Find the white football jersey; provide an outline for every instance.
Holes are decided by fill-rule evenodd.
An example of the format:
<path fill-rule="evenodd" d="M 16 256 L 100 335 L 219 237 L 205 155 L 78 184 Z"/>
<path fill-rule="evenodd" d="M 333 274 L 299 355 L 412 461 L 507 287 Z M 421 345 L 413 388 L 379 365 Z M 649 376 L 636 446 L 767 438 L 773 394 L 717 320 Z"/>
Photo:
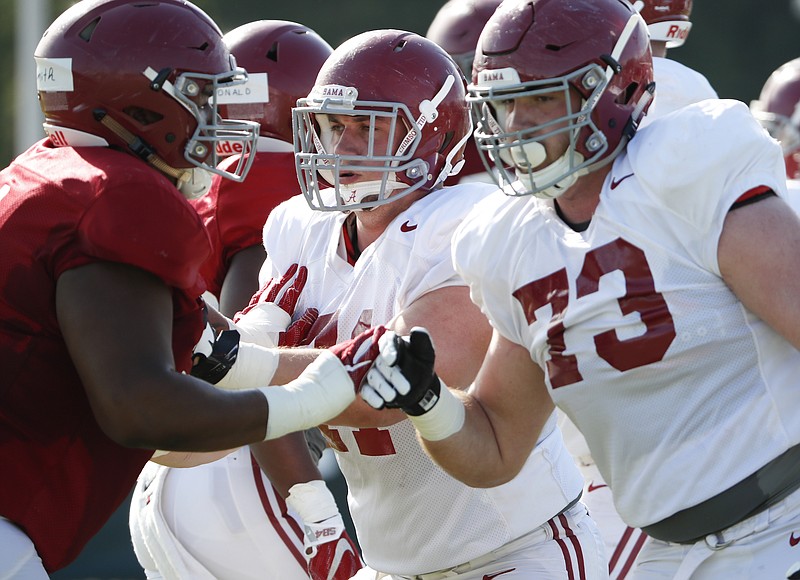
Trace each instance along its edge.
<path fill-rule="evenodd" d="M 660 57 L 653 57 L 654 77 L 656 85 L 654 100 L 640 126 L 645 126 L 657 118 L 693 103 L 708 99 L 717 99 L 718 95 L 706 78 L 700 73 L 672 59 Z"/>
<path fill-rule="evenodd" d="M 800 368 L 800 352 L 743 307 L 721 278 L 717 261 L 718 242 L 728 208 L 746 191 L 764 185 L 785 196 L 786 182 L 780 148 L 758 125 L 742 102 L 711 99 L 685 108 L 642 129 L 615 162 L 605 182 L 590 227 L 580 234 L 568 228 L 555 212 L 553 202 L 530 197 L 512 198 L 497 193 L 477 206 L 453 237 L 456 268 L 469 284 L 472 297 L 503 336 L 529 349 L 532 359 L 545 369 L 548 388 L 555 402 L 582 431 L 604 479 L 612 488 L 618 512 L 629 525 L 642 528 L 724 491 L 800 441 L 800 391 L 796 384 Z"/>
<path fill-rule="evenodd" d="M 387 428 L 358 429 L 335 426 L 325 428 L 349 488 L 349 507 L 366 563 L 373 569 L 388 573 L 412 575 L 451 567 L 487 553 L 544 524 L 580 494 L 582 482 L 552 417 L 539 443 L 517 479 L 493 489 L 473 489 L 457 481 L 435 465 L 419 445 L 411 422 L 406 420 Z M 301 196 L 287 201 L 272 212 L 265 227 L 265 245 L 269 258 L 262 272 L 262 281 L 282 274 L 294 262 L 308 267 L 308 279 L 296 309 L 299 314 L 309 307 L 319 308 L 320 318 L 315 333 L 317 345 L 327 346 L 348 339 L 369 326 L 386 323 L 425 293 L 444 287 L 465 284 L 456 274 L 451 259 L 451 234 L 474 205 L 497 188 L 491 185 L 470 183 L 447 187 L 422 198 L 394 220 L 382 235 L 364 251 L 353 267 L 342 252 L 343 213 L 312 211 Z"/>

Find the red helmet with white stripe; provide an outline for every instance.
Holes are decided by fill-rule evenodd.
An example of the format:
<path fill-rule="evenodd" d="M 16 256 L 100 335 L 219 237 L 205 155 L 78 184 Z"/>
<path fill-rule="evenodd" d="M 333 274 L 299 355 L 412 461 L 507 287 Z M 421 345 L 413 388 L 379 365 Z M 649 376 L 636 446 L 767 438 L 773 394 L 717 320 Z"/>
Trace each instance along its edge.
<path fill-rule="evenodd" d="M 479 40 L 468 97 L 478 124 L 475 133 L 478 149 L 496 169 L 497 182 L 510 195 L 534 194 L 540 197 L 557 197 L 572 185 L 577 178 L 611 162 L 634 134 L 652 99 L 653 69 L 649 39 L 644 21 L 626 0 L 505 0 L 489 20 Z M 506 111 L 520 99 L 563 93 L 568 106 L 565 116 L 540 125 L 512 129 L 505 126 Z M 569 145 L 563 157 L 542 168 L 545 157 L 543 140 L 558 133 L 569 136 Z M 573 96 L 581 98 L 578 106 L 572 107 Z"/>
<path fill-rule="evenodd" d="M 666 42 L 666 48 L 679 47 L 684 43 L 692 27 L 690 20 L 693 0 L 636 0 L 633 5 L 641 14 L 648 26 L 650 36 L 652 41 Z"/>
<path fill-rule="evenodd" d="M 223 39 L 239 65 L 247 70 L 249 77 L 247 91 L 239 90 L 235 93 L 247 93 L 244 98 L 230 97 L 220 102 L 220 111 L 223 116 L 253 120 L 259 122 L 261 135 L 292 143 L 291 110 L 299 99 L 308 95 L 322 65 L 334 49 L 310 28 L 294 22 L 279 20 L 261 20 L 244 24 L 225 34 Z"/>
<path fill-rule="evenodd" d="M 295 158 L 301 187 L 311 207 L 322 210 L 348 210 L 373 207 L 397 200 L 417 190 L 431 191 L 463 164 L 463 150 L 471 132 L 469 109 L 465 99 L 466 83 L 463 74 L 450 56 L 433 41 L 413 33 L 399 30 L 376 30 L 359 34 L 339 46 L 321 68 L 313 90 L 293 111 Z M 340 151 L 335 145 L 344 128 L 342 120 L 358 119 L 362 124 L 363 152 Z M 374 180 L 352 183 L 353 176 L 366 173 L 378 177 Z M 320 191 L 332 185 L 334 192 Z"/>
<path fill-rule="evenodd" d="M 215 144 L 222 140 L 239 142 L 246 152 L 256 144 L 258 127 L 256 123 L 219 118 L 214 96 L 218 90 L 241 85 L 246 81 L 246 72 L 238 67 L 224 44 L 219 27 L 204 12 L 186 0 L 161 0 L 157 2 L 132 2 L 128 0 L 85 0 L 75 4 L 55 20 L 44 34 L 35 51 L 40 104 L 45 116 L 45 130 L 73 145 L 110 144 L 134 154 L 181 182 L 191 178 L 195 167 L 241 181 L 250 167 L 246 160 L 227 171 L 218 169 Z"/>

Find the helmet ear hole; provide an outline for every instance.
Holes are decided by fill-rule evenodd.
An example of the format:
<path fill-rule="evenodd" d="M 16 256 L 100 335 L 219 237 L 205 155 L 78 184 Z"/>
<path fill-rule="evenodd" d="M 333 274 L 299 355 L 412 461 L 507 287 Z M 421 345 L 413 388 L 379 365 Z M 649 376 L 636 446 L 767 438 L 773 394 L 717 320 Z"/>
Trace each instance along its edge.
<path fill-rule="evenodd" d="M 438 152 L 440 154 L 446 151 L 452 141 L 454 137 L 454 131 L 449 131 L 444 134 L 444 138 L 441 146 L 439 147 Z"/>
<path fill-rule="evenodd" d="M 123 109 L 123 112 L 142 126 L 146 126 L 161 121 L 164 117 L 164 116 L 154 111 L 138 107 L 130 106 Z"/>
<path fill-rule="evenodd" d="M 627 85 L 624 91 L 620 93 L 620 94 L 616 101 L 618 104 L 625 105 L 629 104 L 638 92 L 639 87 L 639 83 L 634 82 Z"/>
<path fill-rule="evenodd" d="M 85 27 L 81 31 L 78 35 L 78 37 L 87 42 L 90 42 L 94 32 L 97 26 L 100 21 L 99 17 L 92 21 Z"/>

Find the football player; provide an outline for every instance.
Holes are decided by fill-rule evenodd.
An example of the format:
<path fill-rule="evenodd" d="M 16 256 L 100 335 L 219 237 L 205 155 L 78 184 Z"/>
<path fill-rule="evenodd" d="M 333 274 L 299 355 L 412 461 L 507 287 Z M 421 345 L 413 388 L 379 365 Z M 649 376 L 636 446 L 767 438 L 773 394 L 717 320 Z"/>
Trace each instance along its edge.
<path fill-rule="evenodd" d="M 782 146 L 790 195 L 795 207 L 800 209 L 800 58 L 796 58 L 781 65 L 771 74 L 763 86 L 758 99 L 754 100 L 750 103 L 751 111 L 760 123 Z"/>
<path fill-rule="evenodd" d="M 338 535 L 321 537 L 310 555 L 304 551 L 303 523 L 284 501 L 292 484 L 316 482 L 308 487 L 319 496 L 315 501 L 332 507 L 330 517 L 342 519 L 315 463 L 309 455 L 301 433 L 261 444 L 259 462 L 245 446 L 218 460 L 195 467 L 178 469 L 150 464 L 140 477 L 131 506 L 130 526 L 135 552 L 148 578 L 206 577 L 239 579 L 272 577 L 290 580 L 311 577 L 327 578 Z M 298 23 L 276 20 L 250 22 L 225 34 L 223 40 L 240 65 L 248 70 L 248 84 L 217 94 L 221 115 L 252 120 L 261 124 L 254 160 L 246 181 L 239 183 L 214 177 L 209 194 L 190 202 L 202 217 L 212 241 L 212 253 L 200 270 L 223 314 L 232 317 L 247 306 L 257 289 L 258 271 L 266 256 L 260 241 L 266 216 L 280 202 L 298 193 L 292 142 L 291 109 L 299 97 L 307 95 L 322 64 L 333 49 L 312 30 Z M 348 578 L 361 566 L 357 551 L 350 545 L 348 558 L 344 558 L 331 578 Z M 223 167 L 235 164 L 242 152 L 236 143 L 219 142 L 220 154 L 230 154 Z M 317 428 L 308 431 L 309 445 L 317 461 L 326 445 Z M 240 529 L 231 530 L 230 521 L 242 521 Z M 270 481 L 258 467 L 260 463 L 271 476 Z"/>
<path fill-rule="evenodd" d="M 682 46 L 686 41 L 692 26 L 690 19 L 692 8 L 692 0 L 638 0 L 632 4 L 646 22 L 650 37 L 655 85 L 654 97 L 646 116 L 639 125 L 643 126 L 660 116 L 692 103 L 711 98 L 717 98 L 717 94 L 702 74 L 666 56 L 668 50 Z M 614 508 L 612 493 L 596 466 L 583 436 L 565 414 L 560 413 L 559 422 L 568 448 L 575 458 L 586 480 L 584 499 L 603 536 L 609 561 L 609 571 L 611 579 L 622 580 L 627 577 L 647 537 L 642 531 L 626 525 Z"/>
<path fill-rule="evenodd" d="M 438 44 L 447 51 L 461 69 L 467 79 L 471 78 L 474 55 L 479 36 L 485 24 L 502 0 L 448 0 L 437 12 L 426 33 L 426 37 Z M 466 146 L 464 156 L 465 164 L 458 174 L 447 181 L 446 186 L 462 181 L 470 181 L 493 182 L 477 151 L 474 141 L 470 139 Z"/>
<path fill-rule="evenodd" d="M 654 74 L 656 85 L 654 100 L 641 124 L 643 126 L 652 120 L 686 105 L 706 99 L 717 98 L 717 94 L 704 75 L 674 60 L 667 57 L 668 50 L 682 46 L 686 41 L 692 27 L 691 16 L 693 0 L 636 0 L 633 4 L 645 21 L 650 35 Z"/>
<path fill-rule="evenodd" d="M 249 154 L 227 168 L 217 168 L 215 148 L 222 139 L 250 153 L 258 135 L 257 123 L 220 118 L 213 94 L 241 86 L 247 77 L 228 52 L 218 26 L 196 6 L 183 0 L 164 0 L 154 3 L 119 0 L 88 0 L 73 5 L 52 23 L 35 49 L 38 92 L 48 134 L 0 173 L 0 359 L 4 372 L 0 409 L 0 457 L 8 468 L 0 484 L 0 577 L 42 578 L 70 563 L 126 497 L 139 472 L 156 449 L 208 451 L 228 449 L 307 428 L 336 415 L 354 399 L 353 383 L 338 358 L 327 353 L 300 379 L 287 387 L 227 393 L 191 376 L 192 351 L 203 330 L 200 266 L 211 251 L 206 229 L 186 198 L 206 192 L 213 173 L 239 182 L 248 174 Z M 316 401 L 318 417 L 302 417 L 286 409 L 309 397 Z"/>
<path fill-rule="evenodd" d="M 508 0 L 494 13 L 481 36 L 469 97 L 478 121 L 478 147 L 496 164 L 502 190 L 476 207 L 454 235 L 454 262 L 495 329 L 488 355 L 468 393 L 444 388 L 432 368 L 434 350 L 423 330 L 412 332 L 409 339 L 387 334 L 362 396 L 373 404 L 416 411 L 412 418 L 428 452 L 453 476 L 473 486 L 495 486 L 520 472 L 554 402 L 578 427 L 625 523 L 650 535 L 633 570 L 636 578 L 780 578 L 795 560 L 790 540 L 800 525 L 800 424 L 795 420 L 800 402 L 795 378 L 800 370 L 800 277 L 800 221 L 783 200 L 786 187 L 780 150 L 738 101 L 705 100 L 659 118 L 635 132 L 651 100 L 653 75 L 647 27 L 629 4 L 615 0 Z"/>
<path fill-rule="evenodd" d="M 486 184 L 441 185 L 458 167 L 472 129 L 462 73 L 447 53 L 430 40 L 407 31 L 381 30 L 363 33 L 340 45 L 322 67 L 313 90 L 293 111 L 297 168 L 303 194 L 278 206 L 268 217 L 264 241 L 268 256 L 261 279 L 273 277 L 293 263 L 308 266 L 308 280 L 297 304 L 298 312 L 313 307 L 321 313 L 309 333 L 310 346 L 333 346 L 353 368 L 370 361 L 358 354 L 380 335 L 370 327 L 391 322 L 401 331 L 423 322 L 430 327 L 440 349 L 437 370 L 455 387 L 471 383 L 492 332 L 486 319 L 470 301 L 465 283 L 454 271 L 450 256 L 451 234 L 470 209 L 497 187 Z M 323 427 L 348 484 L 350 509 L 366 564 L 355 579 L 448 577 L 480 580 L 485 577 L 521 578 L 568 578 L 578 571 L 589 579 L 606 577 L 606 564 L 599 535 L 579 499 L 583 482 L 552 420 L 528 458 L 524 472 L 505 485 L 489 490 L 474 489 L 455 480 L 434 464 L 418 444 L 413 427 L 402 412 L 381 414 L 360 402 Z M 281 364 L 285 355 L 310 356 L 301 349 L 283 349 Z"/>

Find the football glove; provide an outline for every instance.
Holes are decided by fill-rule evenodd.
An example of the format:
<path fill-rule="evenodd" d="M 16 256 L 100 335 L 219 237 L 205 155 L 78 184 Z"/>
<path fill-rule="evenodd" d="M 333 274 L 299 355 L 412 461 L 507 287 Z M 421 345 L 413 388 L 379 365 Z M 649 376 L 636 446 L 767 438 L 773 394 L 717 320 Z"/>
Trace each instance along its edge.
<path fill-rule="evenodd" d="M 309 577 L 313 580 L 349 580 L 363 565 L 356 546 L 347 533 L 340 513 L 333 497 L 323 480 L 296 484 L 291 487 L 286 502 L 303 520 L 305 533 L 304 540 L 304 549 Z"/>
<path fill-rule="evenodd" d="M 225 330 L 217 334 L 208 319 L 208 307 L 203 304 L 204 329 L 200 339 L 194 348 L 192 357 L 193 365 L 190 374 L 213 384 L 217 384 L 228 372 L 236 361 L 238 354 L 240 336 L 238 330 Z"/>
<path fill-rule="evenodd" d="M 379 353 L 379 340 L 387 330 L 384 326 L 380 325 L 370 328 L 351 339 L 333 346 L 329 350 L 337 356 L 344 365 L 350 376 L 357 392 L 373 362 Z"/>
<path fill-rule="evenodd" d="M 441 384 L 434 370 L 435 352 L 430 336 L 425 328 L 413 327 L 408 337 L 402 337 L 391 331 L 385 333 L 380 339 L 379 344 L 380 354 L 377 358 L 373 367 L 367 374 L 367 384 L 362 387 L 361 396 L 372 408 L 399 408 L 409 415 L 418 416 L 427 412 L 438 402 L 441 391 Z"/>
<path fill-rule="evenodd" d="M 254 343 L 268 348 L 276 346 L 294 346 L 300 344 L 316 320 L 319 312 L 315 309 L 308 309 L 292 324 L 292 320 L 298 300 L 307 280 L 307 268 L 293 263 L 280 279 L 270 279 L 253 296 L 248 306 L 234 316 L 233 321 L 244 342 Z"/>

